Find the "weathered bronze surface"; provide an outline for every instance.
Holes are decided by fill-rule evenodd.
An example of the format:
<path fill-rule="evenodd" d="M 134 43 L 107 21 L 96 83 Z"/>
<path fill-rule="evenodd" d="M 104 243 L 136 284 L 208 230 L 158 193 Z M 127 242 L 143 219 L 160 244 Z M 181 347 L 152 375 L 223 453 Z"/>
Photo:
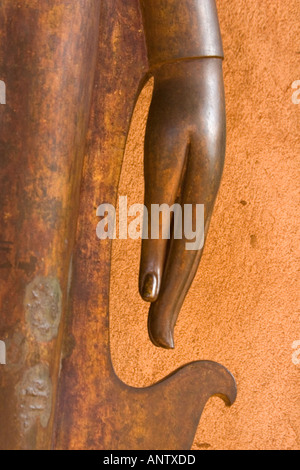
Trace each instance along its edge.
<path fill-rule="evenodd" d="M 33 0 L 16 1 L 2 0 L 0 12 L 0 78 L 6 83 L 6 105 L 0 106 L 0 205 L 1 209 L 0 248 L 1 259 L 0 264 L 0 338 L 5 341 L 7 349 L 7 365 L 0 367 L 0 449 L 50 448 L 62 339 L 62 329 L 65 319 L 68 274 L 75 233 L 80 179 L 94 75 L 97 51 L 100 6 L 99 2 L 80 0 L 75 2 L 55 0 L 44 2 Z"/>
<path fill-rule="evenodd" d="M 0 15 L 0 32 L 2 48 L 0 52 L 0 77 L 7 87 L 7 104 L 0 107 L 1 227 L 0 297 L 1 301 L 0 336 L 7 346 L 7 364 L 0 367 L 0 449 L 189 449 L 203 408 L 210 395 L 219 394 L 228 405 L 235 400 L 236 388 L 232 375 L 220 364 L 204 361 L 187 365 L 159 383 L 144 389 L 129 388 L 115 376 L 110 357 L 108 309 L 111 241 L 98 241 L 95 231 L 97 222 L 96 209 L 101 202 L 115 203 L 121 166 L 131 115 L 138 95 L 148 75 L 149 68 L 138 0 L 122 1 L 69 0 L 44 2 L 25 0 L 21 3 L 3 0 Z M 190 144 L 186 176 L 200 170 L 208 179 L 191 181 L 191 188 L 196 187 L 196 203 L 203 197 L 209 206 L 207 228 L 222 168 L 224 126 L 224 108 L 220 57 L 165 65 L 155 74 L 156 86 L 147 134 L 145 166 L 149 165 L 156 111 L 158 123 L 167 118 L 156 106 L 156 96 L 165 99 L 166 111 L 180 104 L 181 112 L 175 114 L 179 148 L 169 162 L 175 180 L 182 171 L 182 150 Z M 182 301 L 198 262 L 198 255 L 192 252 L 186 258 L 180 244 L 174 247 L 174 263 L 183 263 L 181 275 L 169 281 L 174 289 L 182 289 L 181 299 L 175 294 L 169 299 L 172 305 L 161 323 L 158 318 L 168 294 L 163 276 L 161 283 L 162 297 L 151 305 L 150 330 L 155 342 L 165 346 Z M 148 184 L 152 184 L 160 163 L 158 159 L 149 174 Z M 176 101 L 166 86 L 168 82 L 178 96 Z M 158 140 L 153 142 L 153 149 L 163 150 Z M 182 191 L 183 196 L 190 200 L 190 191 Z M 168 183 L 170 194 L 174 193 L 174 185 Z M 194 136 L 191 142 L 187 141 L 187 132 Z M 166 273 L 174 267 L 168 262 Z"/>

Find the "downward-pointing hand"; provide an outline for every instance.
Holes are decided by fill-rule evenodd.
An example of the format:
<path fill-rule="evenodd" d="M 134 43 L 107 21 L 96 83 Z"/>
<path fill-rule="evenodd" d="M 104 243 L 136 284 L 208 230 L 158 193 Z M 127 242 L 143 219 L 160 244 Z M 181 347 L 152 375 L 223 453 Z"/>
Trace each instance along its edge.
<path fill-rule="evenodd" d="M 195 216 L 197 204 L 204 204 L 204 241 L 205 241 L 223 169 L 226 134 L 224 89 L 221 59 L 211 57 L 164 65 L 154 72 L 154 90 L 146 129 L 144 167 L 145 181 L 145 205 L 148 210 L 148 239 L 143 239 L 142 246 L 139 286 L 141 295 L 144 300 L 151 302 L 148 325 L 150 339 L 157 347 L 174 348 L 173 331 L 180 309 L 197 270 L 203 249 L 186 250 L 188 240 L 183 231 L 182 239 L 175 239 L 171 229 L 171 239 L 151 239 L 151 205 L 155 204 L 172 206 L 176 202 L 183 208 L 185 204 L 193 205 L 193 212 Z"/>

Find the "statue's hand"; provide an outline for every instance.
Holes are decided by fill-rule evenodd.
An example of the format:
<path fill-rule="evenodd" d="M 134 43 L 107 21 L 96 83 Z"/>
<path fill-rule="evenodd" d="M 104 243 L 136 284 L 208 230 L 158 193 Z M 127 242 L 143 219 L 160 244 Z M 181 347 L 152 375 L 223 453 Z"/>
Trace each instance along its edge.
<path fill-rule="evenodd" d="M 149 215 L 149 239 L 143 239 L 139 282 L 141 295 L 143 299 L 151 302 L 148 325 L 150 338 L 155 345 L 167 348 L 174 348 L 173 332 L 178 314 L 196 272 L 203 250 L 186 250 L 186 243 L 192 242 L 184 236 L 184 226 L 182 239 L 173 239 L 171 230 L 171 240 L 163 239 L 151 239 L 151 204 L 164 204 L 171 206 L 175 203 L 186 204 L 204 204 L 205 238 L 207 232 L 222 173 L 225 150 L 225 107 L 222 68 L 222 60 L 217 58 L 205 58 L 164 65 L 154 73 L 154 88 L 145 137 L 145 202 Z"/>

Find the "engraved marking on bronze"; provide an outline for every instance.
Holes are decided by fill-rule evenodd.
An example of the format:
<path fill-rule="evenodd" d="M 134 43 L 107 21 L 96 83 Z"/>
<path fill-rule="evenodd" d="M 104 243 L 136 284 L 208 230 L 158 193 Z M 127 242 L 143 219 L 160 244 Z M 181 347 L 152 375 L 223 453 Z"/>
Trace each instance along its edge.
<path fill-rule="evenodd" d="M 0 251 L 5 251 L 3 252 L 9 253 L 11 252 L 13 243 L 9 242 L 3 241 L 0 240 Z"/>
<path fill-rule="evenodd" d="M 39 342 L 46 342 L 50 341 L 57 336 L 58 329 L 61 317 L 61 291 L 59 282 L 56 278 L 48 277 L 42 277 L 38 276 L 26 287 L 25 303 L 26 320 L 32 333 Z"/>
<path fill-rule="evenodd" d="M 9 247 L 1 247 L 0 245 L 0 251 L 7 252 L 5 253 L 10 253 L 11 252 L 11 248 Z"/>
<path fill-rule="evenodd" d="M 19 398 L 19 404 L 21 411 L 19 416 L 23 427 L 26 432 L 39 420 L 42 427 L 46 428 L 48 424 L 51 413 L 52 391 L 52 386 L 48 366 L 44 364 L 39 364 L 25 371 L 23 378 L 16 388 L 17 394 Z"/>
<path fill-rule="evenodd" d="M 18 259 L 16 255 L 14 261 L 10 260 L 8 256 L 12 254 L 13 242 L 1 241 L 0 239 L 0 269 L 7 269 L 13 268 L 21 270 L 25 272 L 29 276 L 35 272 L 37 263 L 38 261 L 36 257 L 31 255 L 29 261 Z"/>
<path fill-rule="evenodd" d="M 12 264 L 8 258 L 8 255 L 10 255 L 12 248 L 13 243 L 11 242 L 0 240 L 0 269 L 8 269 L 12 268 Z"/>
<path fill-rule="evenodd" d="M 6 261 L 5 262 L 0 264 L 0 269 L 8 269 L 12 268 L 12 265 L 8 260 Z"/>
<path fill-rule="evenodd" d="M 33 274 L 36 268 L 37 261 L 38 261 L 36 257 L 32 256 L 31 256 L 29 262 L 23 261 L 18 261 L 17 265 L 16 267 L 21 270 L 22 270 L 28 275 Z"/>

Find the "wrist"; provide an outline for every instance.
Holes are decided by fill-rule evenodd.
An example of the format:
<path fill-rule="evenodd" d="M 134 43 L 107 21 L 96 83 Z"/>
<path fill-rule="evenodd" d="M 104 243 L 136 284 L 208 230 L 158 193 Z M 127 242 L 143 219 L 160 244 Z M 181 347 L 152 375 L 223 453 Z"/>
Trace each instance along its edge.
<path fill-rule="evenodd" d="M 216 5 L 214 0 L 140 0 L 143 16 L 145 34 L 148 52 L 150 71 L 163 65 L 178 61 L 190 59 L 197 59 L 207 57 L 214 57 L 223 58 L 223 50 Z"/>
<path fill-rule="evenodd" d="M 156 83 L 169 81 L 173 81 L 181 82 L 183 85 L 193 83 L 193 81 L 197 87 L 199 84 L 199 79 L 209 75 L 214 76 L 218 73 L 218 75 L 222 76 L 222 58 L 206 57 L 204 58 L 198 58 L 175 61 L 159 65 L 153 68 L 151 72 L 154 78 Z"/>

